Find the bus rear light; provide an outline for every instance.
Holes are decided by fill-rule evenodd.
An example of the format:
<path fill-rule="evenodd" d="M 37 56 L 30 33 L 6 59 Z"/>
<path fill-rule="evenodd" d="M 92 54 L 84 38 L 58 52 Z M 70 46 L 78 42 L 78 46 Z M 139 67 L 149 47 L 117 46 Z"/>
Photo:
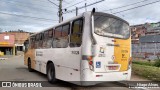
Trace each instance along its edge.
<path fill-rule="evenodd" d="M 96 75 L 96 77 L 102 77 L 104 75 Z"/>
<path fill-rule="evenodd" d="M 89 64 L 92 65 L 93 65 L 93 61 L 89 61 Z"/>
<path fill-rule="evenodd" d="M 88 64 L 91 71 L 92 69 L 92 72 L 94 68 L 93 63 L 93 56 L 86 55 L 82 55 L 82 60 L 87 60 L 88 62 Z"/>

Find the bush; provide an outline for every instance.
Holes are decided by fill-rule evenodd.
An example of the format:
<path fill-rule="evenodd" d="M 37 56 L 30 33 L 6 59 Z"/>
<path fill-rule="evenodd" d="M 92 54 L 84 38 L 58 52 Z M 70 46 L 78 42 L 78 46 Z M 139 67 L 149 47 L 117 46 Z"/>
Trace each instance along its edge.
<path fill-rule="evenodd" d="M 160 67 L 160 59 L 156 59 L 158 60 L 155 60 L 154 66 L 159 67 Z"/>

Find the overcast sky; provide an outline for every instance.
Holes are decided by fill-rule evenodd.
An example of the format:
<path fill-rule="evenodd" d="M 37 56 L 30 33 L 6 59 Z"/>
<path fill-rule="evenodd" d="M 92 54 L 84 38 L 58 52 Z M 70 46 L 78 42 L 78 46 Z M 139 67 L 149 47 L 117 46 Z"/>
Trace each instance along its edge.
<path fill-rule="evenodd" d="M 59 19 L 57 15 L 58 9 L 58 7 L 47 0 L 0 0 L 0 28 L 4 31 L 15 30 L 20 29 L 31 32 L 36 32 L 41 30 L 52 26 L 58 23 L 58 19 Z M 126 20 L 131 24 L 129 25 L 142 24 L 148 22 L 159 22 L 160 20 L 160 2 L 158 2 L 153 4 L 152 4 L 134 9 L 119 13 L 115 14 L 114 15 L 118 16 Z M 99 11 L 110 13 L 113 13 L 121 11 L 135 7 L 140 6 L 151 3 L 156 1 L 160 1 L 160 0 L 103 0 L 105 1 L 96 4 L 89 7 L 87 7 L 87 11 L 91 11 L 94 6 L 98 12 Z M 64 10 L 66 7 L 70 7 L 66 9 L 69 10 L 75 9 L 76 6 L 79 7 L 83 6 L 86 4 L 84 3 L 90 4 L 101 0 L 63 0 L 63 4 L 62 6 Z M 75 12 L 71 12 L 63 15 L 64 19 L 65 20 L 75 16 Z M 56 0 L 49 0 L 51 1 L 58 5 L 60 1 Z M 85 12 L 85 8 L 79 10 L 79 14 Z M 119 7 L 121 7 L 122 6 L 126 6 L 126 7 L 110 10 L 111 9 Z M 82 2 L 75 6 L 72 6 L 75 4 L 79 2 Z M 16 15 L 22 15 L 20 16 L 14 16 Z"/>

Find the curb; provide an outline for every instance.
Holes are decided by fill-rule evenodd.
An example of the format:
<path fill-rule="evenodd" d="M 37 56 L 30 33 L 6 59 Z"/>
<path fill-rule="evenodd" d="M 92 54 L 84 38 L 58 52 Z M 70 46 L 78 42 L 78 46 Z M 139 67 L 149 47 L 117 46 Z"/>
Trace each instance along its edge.
<path fill-rule="evenodd" d="M 0 60 L 5 60 L 9 58 L 7 58 L 0 58 Z"/>
<path fill-rule="evenodd" d="M 14 58 L 14 57 L 25 56 L 23 55 L 16 55 L 14 56 L 4 57 L 0 57 L 0 60 L 4 60 Z"/>

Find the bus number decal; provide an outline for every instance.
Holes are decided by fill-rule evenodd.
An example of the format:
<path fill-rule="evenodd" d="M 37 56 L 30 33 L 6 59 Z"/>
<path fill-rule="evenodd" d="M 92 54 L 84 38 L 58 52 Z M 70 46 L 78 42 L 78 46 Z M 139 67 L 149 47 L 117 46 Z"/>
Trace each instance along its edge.
<path fill-rule="evenodd" d="M 72 51 L 72 54 L 74 54 L 78 55 L 79 53 L 79 51 Z"/>
<path fill-rule="evenodd" d="M 39 51 L 36 51 L 36 56 L 43 56 L 43 52 Z"/>

